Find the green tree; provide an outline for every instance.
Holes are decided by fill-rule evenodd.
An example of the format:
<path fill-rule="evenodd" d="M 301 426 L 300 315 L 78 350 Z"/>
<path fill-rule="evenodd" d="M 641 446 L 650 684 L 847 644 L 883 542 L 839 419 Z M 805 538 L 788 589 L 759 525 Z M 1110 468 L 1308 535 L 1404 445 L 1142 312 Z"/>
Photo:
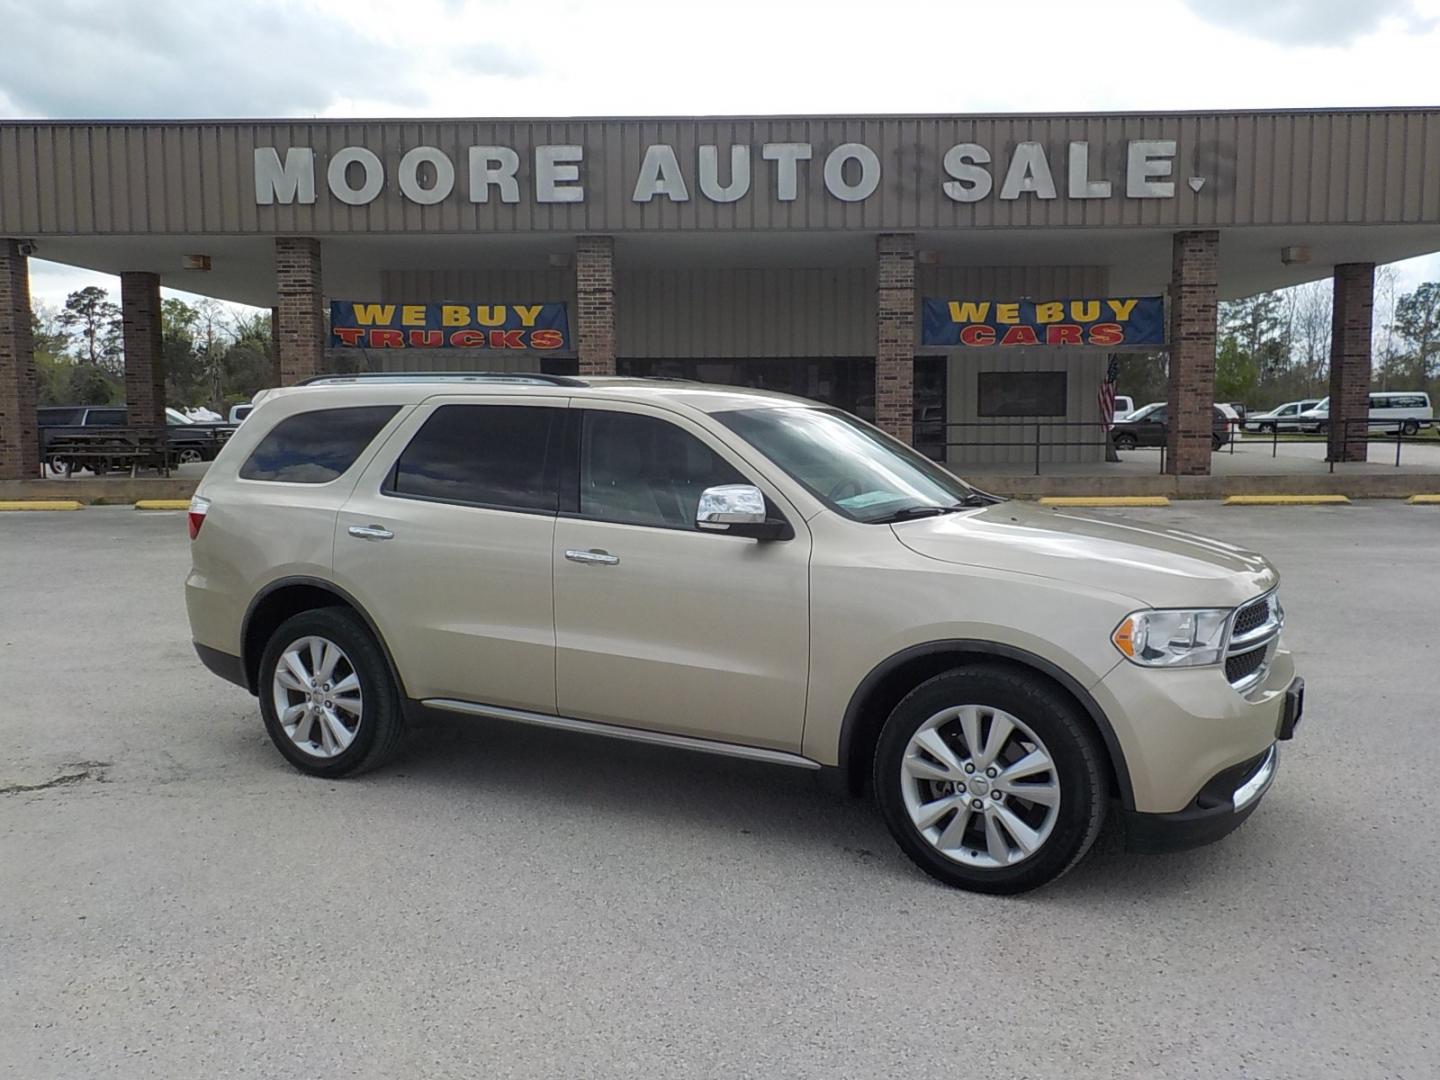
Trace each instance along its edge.
<path fill-rule="evenodd" d="M 1427 282 L 1398 300 L 1395 307 L 1394 325 L 1395 333 L 1403 340 L 1404 348 L 1391 360 L 1395 366 L 1393 373 L 1401 378 L 1410 380 L 1409 386 L 1396 386 L 1397 389 L 1418 388 L 1427 384 L 1430 379 L 1440 377 L 1440 282 Z"/>
<path fill-rule="evenodd" d="M 262 312 L 247 316 L 237 315 L 233 324 L 234 339 L 222 358 L 223 374 L 224 404 L 232 404 L 250 400 L 258 390 L 273 383 L 273 368 L 270 318 Z"/>
<path fill-rule="evenodd" d="M 1221 339 L 1217 352 L 1215 384 L 1216 399 L 1220 401 L 1253 402 L 1260 383 L 1261 373 L 1261 362 L 1256 355 L 1246 351 L 1236 337 L 1227 335 Z"/>
<path fill-rule="evenodd" d="M 65 354 L 70 344 L 70 335 L 61 323 L 59 314 L 53 307 L 37 301 L 32 307 L 32 345 L 35 353 L 57 357 Z"/>
<path fill-rule="evenodd" d="M 70 364 L 69 399 L 65 404 L 105 405 L 123 401 L 123 389 L 119 379 L 99 366 L 86 363 Z"/>
<path fill-rule="evenodd" d="M 1222 338 L 1232 339 L 1237 349 L 1249 359 L 1257 372 L 1256 387 L 1261 378 L 1271 382 L 1281 377 L 1288 366 L 1290 347 L 1286 297 L 1279 291 L 1272 291 L 1221 304 L 1219 308 L 1219 329 Z M 1222 400 L 1244 400 L 1240 397 L 1227 397 L 1221 394 Z M 1250 392 L 1253 401 L 1253 388 Z"/>
<path fill-rule="evenodd" d="M 75 365 L 68 357 L 58 357 L 48 353 L 36 351 L 34 358 L 36 378 L 36 401 L 39 406 L 49 406 L 71 404 L 71 375 Z"/>
<path fill-rule="evenodd" d="M 161 321 L 162 327 L 162 351 L 168 400 L 177 406 L 192 407 L 203 403 L 206 390 L 205 371 L 196 347 L 195 334 L 199 315 L 190 305 L 176 298 L 162 299 Z"/>
<path fill-rule="evenodd" d="M 123 370 L 123 356 L 121 326 L 121 309 L 112 301 L 106 291 L 93 285 L 68 295 L 58 318 L 59 325 L 75 339 L 77 358 L 86 363 L 115 372 Z"/>
<path fill-rule="evenodd" d="M 1117 392 L 1132 397 L 1137 408 L 1149 403 L 1166 399 L 1168 395 L 1168 354 L 1160 353 L 1129 353 L 1121 355 L 1120 360 Z"/>
<path fill-rule="evenodd" d="M 71 404 L 71 377 L 74 362 L 66 353 L 70 338 L 59 323 L 57 312 L 46 305 L 38 303 L 32 307 L 32 342 L 37 384 L 37 404 L 43 406 Z"/>

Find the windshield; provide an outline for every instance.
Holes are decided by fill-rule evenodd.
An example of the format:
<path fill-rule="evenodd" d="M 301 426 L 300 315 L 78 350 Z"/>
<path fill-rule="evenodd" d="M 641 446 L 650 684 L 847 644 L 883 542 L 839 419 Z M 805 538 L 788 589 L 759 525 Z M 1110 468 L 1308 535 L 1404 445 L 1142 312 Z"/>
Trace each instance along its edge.
<path fill-rule="evenodd" d="M 1144 419 L 1158 409 L 1162 408 L 1165 403 L 1151 403 L 1128 415 L 1125 419 L 1131 421 L 1136 421 Z"/>
<path fill-rule="evenodd" d="M 193 424 L 195 421 L 173 408 L 167 407 L 165 411 L 168 423 L 172 425 L 186 425 Z"/>
<path fill-rule="evenodd" d="M 781 407 L 718 413 L 715 418 L 756 448 L 830 508 L 856 521 L 876 523 L 953 510 L 963 505 L 984 505 L 994 501 L 903 444 L 890 440 L 862 422 L 838 410 L 804 407 Z"/>

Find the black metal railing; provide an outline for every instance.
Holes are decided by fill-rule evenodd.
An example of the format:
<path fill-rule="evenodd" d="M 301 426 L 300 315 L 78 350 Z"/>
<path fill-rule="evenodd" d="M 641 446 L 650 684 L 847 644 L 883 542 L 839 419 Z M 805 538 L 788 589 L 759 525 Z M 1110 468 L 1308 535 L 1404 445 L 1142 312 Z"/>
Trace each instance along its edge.
<path fill-rule="evenodd" d="M 968 439 L 955 439 L 947 430 L 945 449 L 958 448 L 1022 447 L 1032 450 L 1034 475 L 1040 476 L 1044 448 L 1089 448 L 1105 450 L 1111 445 L 1110 428 L 1098 421 L 1027 420 L 1011 419 L 968 421 L 951 421 L 944 424 L 947 429 L 977 429 L 984 431 L 1004 430 L 1004 436 L 1012 436 L 1019 430 L 1021 437 L 987 437 Z M 1163 440 L 1153 447 L 1160 450 L 1160 473 L 1165 473 L 1166 447 Z M 1079 429 L 1078 438 L 1055 437 L 1056 429 Z M 1233 440 L 1227 437 L 1227 441 L 1233 446 Z"/>
<path fill-rule="evenodd" d="M 1033 462 L 1034 475 L 1041 475 L 1045 449 L 1085 447 L 1104 450 L 1110 445 L 1109 429 L 1098 421 L 991 419 L 987 420 L 945 422 L 947 453 L 951 448 L 1022 447 L 1034 452 L 1026 457 Z M 1406 433 L 1404 420 L 1356 418 L 1342 422 L 1346 433 L 1343 442 L 1349 443 L 1361 438 L 1364 442 L 1395 446 L 1395 467 L 1402 464 L 1402 447 L 1408 444 L 1427 444 L 1440 448 L 1440 441 L 1428 432 L 1434 421 L 1415 420 L 1415 431 Z M 1224 429 L 1212 428 L 1212 436 L 1219 434 L 1224 442 L 1213 451 L 1234 453 L 1241 432 L 1247 440 L 1261 446 L 1268 436 L 1273 458 L 1278 456 L 1278 446 L 1283 442 L 1315 444 L 1329 439 L 1329 431 L 1311 432 L 1245 429 L 1243 422 L 1231 421 Z M 1157 443 L 1115 447 L 1118 451 L 1150 447 L 1159 450 L 1159 472 L 1165 474 L 1169 440 L 1163 438 Z M 956 438 L 951 429 L 1001 432 L 999 437 Z M 1336 460 L 1328 449 L 1325 459 L 1332 474 Z M 1142 432 L 1126 432 L 1121 429 L 1118 436 L 1146 437 Z M 1075 437 L 1067 437 L 1073 429 L 1078 429 Z"/>

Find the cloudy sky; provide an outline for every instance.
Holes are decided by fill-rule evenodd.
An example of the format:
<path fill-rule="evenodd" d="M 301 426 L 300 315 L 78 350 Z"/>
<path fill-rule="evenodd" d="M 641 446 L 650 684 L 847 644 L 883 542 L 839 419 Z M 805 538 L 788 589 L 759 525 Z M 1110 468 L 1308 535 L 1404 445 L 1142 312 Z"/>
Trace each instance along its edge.
<path fill-rule="evenodd" d="M 644 0 L 409 0 L 401 6 L 390 0 L 0 0 L 5 47 L 0 69 L 0 117 L 61 118 L 615 115 L 1216 109 L 1440 104 L 1440 0 L 1029 0 L 877 0 L 873 3 L 728 0 L 721 4 Z M 91 277 L 37 260 L 34 276 L 36 298 L 53 303 Z M 1399 265 L 1402 286 L 1440 277 L 1440 254 Z"/>

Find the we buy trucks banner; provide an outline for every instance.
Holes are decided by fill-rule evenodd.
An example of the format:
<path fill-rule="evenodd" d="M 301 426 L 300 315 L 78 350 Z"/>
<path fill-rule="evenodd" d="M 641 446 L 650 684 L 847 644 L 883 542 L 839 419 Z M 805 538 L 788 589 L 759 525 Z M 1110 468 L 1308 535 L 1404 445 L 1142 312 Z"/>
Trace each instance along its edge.
<path fill-rule="evenodd" d="M 923 300 L 922 344 L 926 346 L 976 348 L 1028 346 L 1078 346 L 1107 347 L 1164 345 L 1164 302 L 1162 296 L 1124 298 L 998 301 L 988 300 L 927 298 Z"/>
<path fill-rule="evenodd" d="M 557 302 L 530 304 L 489 304 L 451 303 L 417 304 L 370 303 L 340 300 L 331 301 L 331 346 L 384 349 L 445 348 L 554 351 L 571 349 L 566 304 Z"/>

